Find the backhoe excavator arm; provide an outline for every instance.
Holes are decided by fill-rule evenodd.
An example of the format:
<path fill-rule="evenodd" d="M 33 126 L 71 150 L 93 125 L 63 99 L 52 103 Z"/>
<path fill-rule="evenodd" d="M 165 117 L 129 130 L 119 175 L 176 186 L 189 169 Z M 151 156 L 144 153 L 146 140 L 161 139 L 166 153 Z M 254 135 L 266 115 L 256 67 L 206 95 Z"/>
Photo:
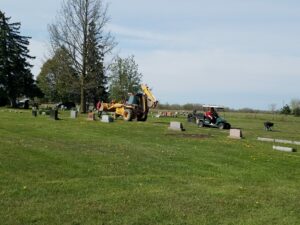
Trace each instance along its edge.
<path fill-rule="evenodd" d="M 148 103 L 147 103 L 149 108 L 155 108 L 157 106 L 158 102 L 156 98 L 152 93 L 150 89 L 147 85 L 142 84 L 141 87 L 141 88 L 143 92 L 147 97 L 148 101 Z"/>

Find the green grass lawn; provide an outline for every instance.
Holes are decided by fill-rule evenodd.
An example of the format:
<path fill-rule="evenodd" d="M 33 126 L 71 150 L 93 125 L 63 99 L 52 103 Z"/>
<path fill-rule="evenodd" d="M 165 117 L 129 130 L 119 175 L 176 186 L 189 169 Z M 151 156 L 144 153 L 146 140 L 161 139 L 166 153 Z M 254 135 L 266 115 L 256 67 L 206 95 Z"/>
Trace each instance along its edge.
<path fill-rule="evenodd" d="M 297 225 L 300 220 L 300 152 L 289 153 L 272 150 L 272 143 L 258 142 L 256 137 L 268 137 L 300 141 L 300 118 L 257 114 L 226 113 L 226 118 L 235 127 L 241 128 L 245 138 L 241 140 L 228 139 L 228 131 L 209 128 L 198 128 L 193 124 L 186 123 L 184 118 L 151 118 L 146 122 L 124 122 L 120 120 L 107 124 L 96 121 L 87 121 L 84 114 L 75 120 L 69 118 L 69 112 L 63 112 L 59 116 L 62 120 L 54 121 L 45 116 L 32 117 L 30 110 L 17 113 L 1 108 L 0 113 L 0 225 L 31 224 L 152 224 L 208 224 L 215 225 L 222 224 L 243 225 L 276 224 Z M 182 133 L 170 132 L 167 128 L 171 120 L 183 122 L 186 132 Z M 275 125 L 273 132 L 264 131 L 263 122 L 267 120 L 273 121 Z"/>

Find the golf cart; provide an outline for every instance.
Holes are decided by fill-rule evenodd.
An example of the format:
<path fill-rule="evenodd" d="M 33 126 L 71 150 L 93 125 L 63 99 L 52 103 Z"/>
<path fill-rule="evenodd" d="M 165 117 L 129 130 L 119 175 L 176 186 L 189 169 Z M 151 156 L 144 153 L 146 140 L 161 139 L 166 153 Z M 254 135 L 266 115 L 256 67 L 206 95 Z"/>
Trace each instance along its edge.
<path fill-rule="evenodd" d="M 202 117 L 198 118 L 197 117 L 196 123 L 198 126 L 199 127 L 212 127 L 222 129 L 230 129 L 231 127 L 231 126 L 224 118 L 220 117 L 216 111 L 217 110 L 224 110 L 224 107 L 209 105 L 203 105 L 203 110 L 208 113 L 204 113 Z M 209 116 L 207 115 L 210 114 Z"/>

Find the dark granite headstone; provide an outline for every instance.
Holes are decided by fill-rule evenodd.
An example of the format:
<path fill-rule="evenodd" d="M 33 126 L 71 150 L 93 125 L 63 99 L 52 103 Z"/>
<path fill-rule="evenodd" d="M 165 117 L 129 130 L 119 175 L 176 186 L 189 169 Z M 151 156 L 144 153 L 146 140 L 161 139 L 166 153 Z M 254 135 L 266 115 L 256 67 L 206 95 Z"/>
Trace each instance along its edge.
<path fill-rule="evenodd" d="M 50 118 L 56 120 L 58 120 L 58 110 L 50 110 Z"/>

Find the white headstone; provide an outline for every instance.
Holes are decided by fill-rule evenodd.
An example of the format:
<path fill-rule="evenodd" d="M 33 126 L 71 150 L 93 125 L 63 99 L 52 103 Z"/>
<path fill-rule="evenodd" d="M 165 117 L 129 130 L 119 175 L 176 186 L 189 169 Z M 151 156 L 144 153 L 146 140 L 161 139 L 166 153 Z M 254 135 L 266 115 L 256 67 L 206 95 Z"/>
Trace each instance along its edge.
<path fill-rule="evenodd" d="M 270 142 L 274 142 L 274 139 L 270 138 L 264 138 L 258 137 L 257 140 L 262 141 Z"/>
<path fill-rule="evenodd" d="M 70 116 L 72 119 L 76 119 L 77 117 L 77 111 L 73 110 L 70 111 Z"/>
<path fill-rule="evenodd" d="M 293 142 L 294 141 L 287 140 L 275 139 L 275 142 L 280 143 L 292 144 Z"/>
<path fill-rule="evenodd" d="M 102 115 L 101 122 L 103 122 L 108 123 L 113 122 L 113 118 L 111 116 L 107 115 Z"/>
<path fill-rule="evenodd" d="M 230 129 L 230 133 L 229 137 L 231 138 L 240 139 L 242 138 L 242 134 L 241 129 Z"/>
<path fill-rule="evenodd" d="M 289 147 L 275 146 L 273 146 L 273 149 L 276 150 L 288 152 L 292 152 L 295 150 L 293 148 Z"/>
<path fill-rule="evenodd" d="M 168 129 L 170 130 L 179 131 L 184 131 L 185 129 L 184 130 L 183 126 L 181 122 L 177 122 L 174 121 L 170 122 L 170 125 Z"/>
<path fill-rule="evenodd" d="M 300 142 L 298 141 L 294 141 L 293 144 L 298 145 L 300 145 Z"/>

